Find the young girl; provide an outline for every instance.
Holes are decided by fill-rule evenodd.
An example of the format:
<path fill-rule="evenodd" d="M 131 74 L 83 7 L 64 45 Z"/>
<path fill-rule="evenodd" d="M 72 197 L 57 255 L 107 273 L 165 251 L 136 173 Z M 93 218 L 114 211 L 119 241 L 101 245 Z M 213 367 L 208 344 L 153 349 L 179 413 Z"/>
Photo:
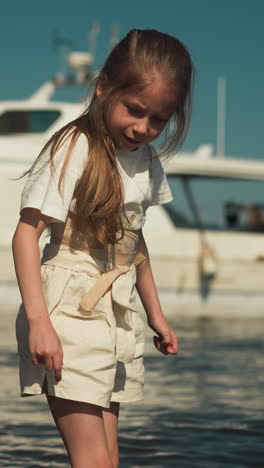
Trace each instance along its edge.
<path fill-rule="evenodd" d="M 192 64 L 188 51 L 177 39 L 154 30 L 132 30 L 111 52 L 96 81 L 91 101 L 83 115 L 64 127 L 51 138 L 32 167 L 22 195 L 21 216 L 13 240 L 13 251 L 18 282 L 23 302 L 17 318 L 17 336 L 20 359 L 21 396 L 46 393 L 51 412 L 62 437 L 74 468 L 118 467 L 117 422 L 120 402 L 130 402 L 142 398 L 143 374 L 144 325 L 135 309 L 135 288 L 139 294 L 146 312 L 148 324 L 155 332 L 154 343 L 158 350 L 165 354 L 177 354 L 177 339 L 163 315 L 152 275 L 148 253 L 142 232 L 147 208 L 152 205 L 166 203 L 173 199 L 160 162 L 149 143 L 158 137 L 171 119 L 175 118 L 175 130 L 166 143 L 166 151 L 173 149 L 184 139 L 189 119 Z M 51 240 L 45 247 L 41 261 L 38 246 L 39 238 L 47 224 L 50 228 Z"/>

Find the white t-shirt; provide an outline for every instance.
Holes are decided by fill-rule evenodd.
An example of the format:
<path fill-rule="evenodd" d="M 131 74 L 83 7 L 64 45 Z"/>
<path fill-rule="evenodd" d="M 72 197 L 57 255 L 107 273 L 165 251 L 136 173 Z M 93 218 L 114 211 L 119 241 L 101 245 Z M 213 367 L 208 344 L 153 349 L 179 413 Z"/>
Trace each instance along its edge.
<path fill-rule="evenodd" d="M 88 156 L 88 142 L 85 135 L 81 134 L 77 139 L 72 150 L 62 186 L 62 195 L 58 189 L 58 182 L 65 155 L 71 140 L 69 137 L 56 154 L 54 162 L 55 165 L 53 175 L 49 163 L 41 170 L 45 161 L 49 160 L 49 148 L 45 151 L 33 172 L 28 178 L 22 194 L 20 211 L 27 207 L 39 209 L 41 213 L 52 218 L 50 222 L 65 222 L 68 212 L 74 212 L 75 203 L 73 196 L 76 184 L 81 175 Z M 136 151 L 117 151 L 117 161 L 124 188 L 124 203 L 126 215 L 123 220 L 125 229 L 136 230 L 143 228 L 146 218 L 146 211 L 149 206 L 166 203 L 172 200 L 171 192 L 160 161 L 153 149 L 148 145 L 141 145 Z"/>

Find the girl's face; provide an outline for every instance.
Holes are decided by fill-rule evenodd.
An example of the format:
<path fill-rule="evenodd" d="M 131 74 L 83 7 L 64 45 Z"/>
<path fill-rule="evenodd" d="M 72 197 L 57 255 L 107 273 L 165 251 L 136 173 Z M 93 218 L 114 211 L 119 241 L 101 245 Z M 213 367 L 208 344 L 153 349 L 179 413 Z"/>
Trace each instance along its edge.
<path fill-rule="evenodd" d="M 135 90 L 128 91 L 123 94 L 118 96 L 114 101 L 106 115 L 106 125 L 117 147 L 122 150 L 133 150 L 142 144 L 151 142 L 158 137 L 173 114 L 176 109 L 176 93 L 167 85 L 161 80 L 157 79 L 148 85 L 142 90 L 137 93 Z"/>

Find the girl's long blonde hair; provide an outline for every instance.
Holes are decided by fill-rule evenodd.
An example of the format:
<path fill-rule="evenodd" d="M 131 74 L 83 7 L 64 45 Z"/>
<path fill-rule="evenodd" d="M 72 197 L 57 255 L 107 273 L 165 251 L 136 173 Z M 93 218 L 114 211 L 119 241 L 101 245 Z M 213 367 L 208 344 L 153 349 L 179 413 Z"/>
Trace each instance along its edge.
<path fill-rule="evenodd" d="M 105 245 L 116 242 L 118 232 L 122 238 L 124 231 L 122 219 L 124 213 L 124 199 L 122 182 L 117 165 L 115 144 L 107 128 L 104 116 L 116 96 L 130 89 L 141 90 L 159 74 L 162 78 L 177 94 L 174 117 L 175 123 L 175 129 L 164 142 L 162 149 L 164 154 L 168 154 L 180 146 L 184 139 L 189 125 L 191 106 L 191 95 L 193 68 L 190 56 L 185 46 L 177 39 L 169 35 L 153 30 L 139 30 L 133 29 L 112 50 L 94 83 L 93 93 L 87 108 L 81 116 L 68 124 L 52 136 L 29 171 L 31 173 L 40 157 L 46 149 L 50 147 L 50 163 L 53 168 L 56 153 L 66 140 L 70 137 L 70 143 L 66 154 L 59 181 L 59 187 L 60 193 L 72 149 L 78 136 L 82 133 L 87 137 L 89 148 L 89 154 L 82 174 L 75 188 L 74 197 L 76 201 L 74 222 L 76 231 L 84 234 L 88 226 L 92 229 L 98 241 Z M 96 91 L 102 83 L 108 82 L 98 100 Z"/>

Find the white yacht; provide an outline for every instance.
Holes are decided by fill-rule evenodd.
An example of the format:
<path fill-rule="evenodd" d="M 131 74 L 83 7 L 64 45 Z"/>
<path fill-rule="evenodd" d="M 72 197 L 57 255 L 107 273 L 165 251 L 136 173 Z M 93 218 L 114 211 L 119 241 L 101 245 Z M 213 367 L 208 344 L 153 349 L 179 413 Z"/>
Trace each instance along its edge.
<path fill-rule="evenodd" d="M 198 292 L 201 299 L 205 300 L 213 293 L 220 295 L 225 294 L 251 297 L 262 296 L 264 292 L 264 205 L 263 200 L 264 162 L 256 160 L 246 160 L 214 157 L 204 154 L 202 147 L 197 153 L 177 155 L 166 167 L 167 176 L 175 199 L 163 207 L 151 207 L 152 213 L 147 219 L 145 233 L 151 254 L 153 268 L 157 283 L 160 287 L 176 292 L 183 297 L 186 292 Z"/>
<path fill-rule="evenodd" d="M 264 211 L 263 196 L 264 162 L 260 161 L 223 158 L 211 156 L 209 147 L 205 146 L 192 153 L 178 153 L 165 167 L 174 197 L 174 201 L 167 205 L 150 208 L 147 222 L 144 231 L 148 242 L 154 273 L 158 287 L 182 295 L 187 292 L 197 292 L 202 299 L 206 299 L 212 292 L 257 295 L 263 294 L 264 256 Z M 0 215 L 1 219 L 0 232 L 0 282 L 15 282 L 15 276 L 11 251 L 11 241 L 18 218 L 21 188 L 26 183 L 24 179 L 14 180 L 30 167 L 43 145 L 56 130 L 79 115 L 83 109 L 83 104 L 56 102 L 50 100 L 60 80 L 44 83 L 44 85 L 27 100 L 0 102 Z M 90 57 L 75 57 L 75 67 L 77 62 L 82 64 L 81 68 L 89 71 Z"/>
<path fill-rule="evenodd" d="M 74 52 L 68 55 L 68 63 L 75 72 L 74 78 L 72 75 L 66 76 L 62 74 L 58 74 L 55 79 L 45 83 L 28 99 L 16 101 L 0 101 L 0 214 L 1 218 L 0 231 L 0 282 L 15 282 L 15 275 L 11 251 L 11 242 L 18 219 L 21 190 L 25 183 L 25 178 L 15 180 L 28 170 L 46 142 L 58 129 L 81 114 L 84 109 L 84 103 L 58 102 L 50 100 L 59 87 L 68 87 L 90 83 L 95 75 L 92 68 L 93 58 L 90 53 Z"/>

